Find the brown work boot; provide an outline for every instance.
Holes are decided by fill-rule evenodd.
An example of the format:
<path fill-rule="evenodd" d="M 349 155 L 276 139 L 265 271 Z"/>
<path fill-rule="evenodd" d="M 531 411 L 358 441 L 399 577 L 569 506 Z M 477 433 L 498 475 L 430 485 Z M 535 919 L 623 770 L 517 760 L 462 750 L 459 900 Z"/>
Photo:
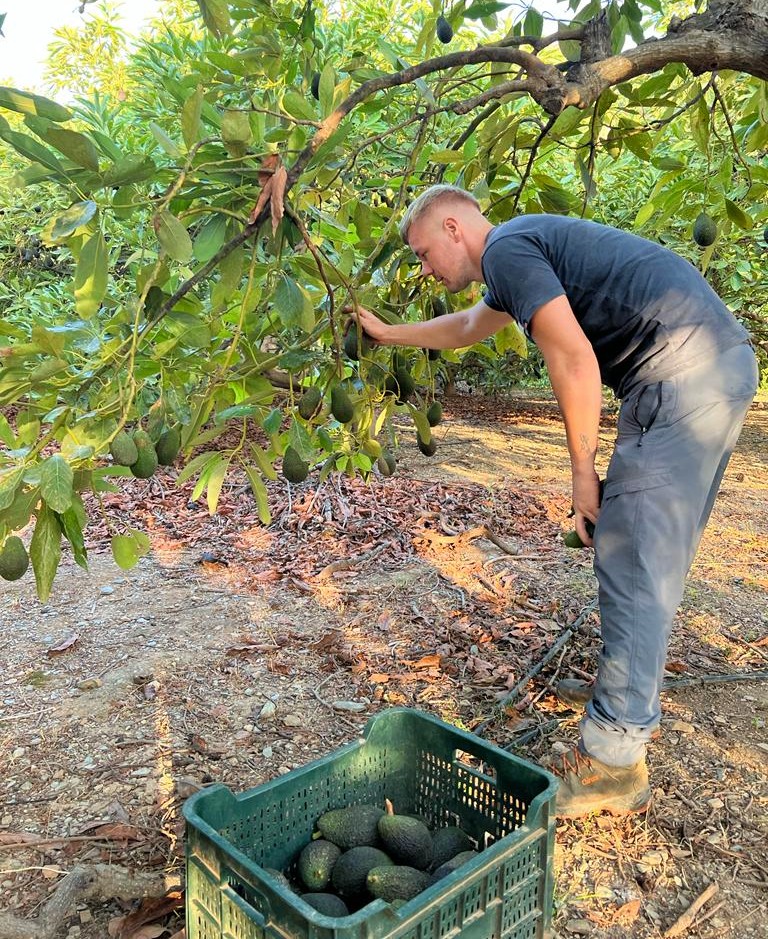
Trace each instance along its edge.
<path fill-rule="evenodd" d="M 645 812 L 650 802 L 651 794 L 646 763 L 644 759 L 629 767 L 616 767 L 605 764 L 587 755 L 576 747 L 556 758 L 549 770 L 558 777 L 560 783 L 556 797 L 555 811 L 557 816 L 563 818 L 575 818 L 594 812 L 608 811 L 615 815 Z"/>
<path fill-rule="evenodd" d="M 593 695 L 594 685 L 594 681 L 590 682 L 576 678 L 563 679 L 556 683 L 555 688 L 555 693 L 559 701 L 571 707 L 578 708 L 584 708 L 591 699 Z"/>

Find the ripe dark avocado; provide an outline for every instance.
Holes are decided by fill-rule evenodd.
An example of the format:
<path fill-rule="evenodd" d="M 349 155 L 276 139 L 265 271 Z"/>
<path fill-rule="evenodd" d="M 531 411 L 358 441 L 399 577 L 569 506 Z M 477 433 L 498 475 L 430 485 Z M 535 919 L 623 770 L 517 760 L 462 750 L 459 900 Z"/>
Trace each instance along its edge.
<path fill-rule="evenodd" d="M 342 852 L 338 846 L 324 839 L 320 839 L 309 842 L 301 851 L 298 861 L 298 871 L 302 881 L 310 891 L 322 891 L 330 881 L 332 869 Z"/>
<path fill-rule="evenodd" d="M 379 819 L 384 813 L 382 809 L 374 806 L 364 804 L 331 810 L 325 813 L 318 819 L 317 826 L 322 836 L 344 850 L 363 845 L 371 846 L 379 843 L 377 824 Z"/>
<path fill-rule="evenodd" d="M 319 101 L 319 86 L 321 77 L 320 72 L 314 72 L 311 79 L 311 93 L 314 99 Z"/>
<path fill-rule="evenodd" d="M 351 400 L 343 388 L 339 386 L 335 386 L 332 390 L 331 395 L 331 412 L 335 419 L 342 423 L 347 423 L 352 420 L 354 413 L 354 409 Z"/>
<path fill-rule="evenodd" d="M 385 450 L 377 460 L 377 466 L 382 475 L 386 477 L 393 475 L 396 470 L 396 460 L 393 454 L 389 450 Z"/>
<path fill-rule="evenodd" d="M 374 868 L 367 874 L 366 885 L 369 893 L 375 897 L 390 902 L 397 900 L 410 900 L 425 889 L 429 884 L 430 879 L 429 875 L 413 867 L 405 865 L 395 865 Z"/>
<path fill-rule="evenodd" d="M 436 830 L 432 835 L 433 847 L 433 856 L 431 869 L 438 868 L 461 852 L 472 850 L 473 844 L 468 834 L 462 829 L 456 826 L 450 826 Z"/>
<path fill-rule="evenodd" d="M 472 850 L 468 850 L 459 853 L 448 861 L 444 863 L 433 872 L 430 878 L 430 885 L 434 884 L 460 867 L 465 863 L 477 856 L 478 852 Z"/>
<path fill-rule="evenodd" d="M 387 812 L 378 821 L 378 831 L 386 852 L 396 863 L 423 870 L 429 866 L 433 857 L 432 835 L 426 825 L 419 820 L 410 816 L 399 815 Z"/>
<path fill-rule="evenodd" d="M 290 444 L 286 449 L 283 457 L 282 472 L 283 476 L 291 483 L 298 483 L 302 482 L 307 478 L 309 471 L 309 464 L 303 460 L 297 451 Z"/>
<path fill-rule="evenodd" d="M 345 355 L 350 359 L 354 361 L 359 361 L 360 357 L 367 355 L 370 349 L 370 339 L 365 331 L 361 331 L 360 339 L 358 339 L 358 329 L 353 322 L 348 328 L 345 334 L 343 343 Z"/>
<path fill-rule="evenodd" d="M 340 898 L 333 894 L 321 892 L 313 892 L 300 895 L 303 900 L 319 913 L 331 917 L 340 917 L 349 915 L 349 910 L 346 904 Z"/>
<path fill-rule="evenodd" d="M 434 400 L 427 410 L 426 415 L 428 423 L 432 427 L 436 426 L 441 423 L 443 414 L 442 406 L 439 401 Z"/>
<path fill-rule="evenodd" d="M 116 436 L 110 444 L 110 452 L 116 464 L 124 466 L 131 466 L 137 461 L 139 454 L 136 445 L 131 437 L 126 431 L 122 430 Z"/>
<path fill-rule="evenodd" d="M 284 888 L 290 891 L 294 890 L 288 878 L 280 871 L 276 869 L 267 867 L 263 869 L 271 876 Z"/>
<path fill-rule="evenodd" d="M 382 850 L 369 846 L 356 846 L 343 853 L 334 866 L 331 878 L 334 889 L 343 897 L 356 897 L 364 892 L 369 871 L 376 867 L 391 866 L 393 861 Z"/>
<path fill-rule="evenodd" d="M 133 435 L 133 442 L 137 448 L 138 454 L 137 460 L 130 466 L 131 473 L 136 477 L 142 479 L 149 479 L 155 472 L 158 465 L 158 457 L 153 443 L 147 432 L 141 429 L 137 429 Z"/>
<path fill-rule="evenodd" d="M 21 539 L 15 535 L 7 538 L 5 543 L 0 553 L 0 577 L 7 581 L 15 581 L 21 578 L 29 568 L 29 556 Z"/>
<path fill-rule="evenodd" d="M 181 447 L 181 432 L 179 427 L 175 426 L 164 432 L 159 438 L 155 447 L 159 465 L 166 466 L 171 466 L 175 461 Z"/>
<path fill-rule="evenodd" d="M 447 314 L 448 310 L 444 300 L 438 297 L 434 297 L 431 301 L 431 313 L 433 319 Z"/>
<path fill-rule="evenodd" d="M 426 456 L 433 456 L 437 448 L 436 442 L 432 436 L 429 441 L 424 441 L 421 436 L 417 433 L 417 442 L 419 450 Z"/>
<path fill-rule="evenodd" d="M 431 362 L 440 359 L 440 349 L 428 349 L 428 358 Z"/>
<path fill-rule="evenodd" d="M 410 372 L 405 367 L 397 368 L 394 378 L 397 384 L 397 401 L 401 404 L 406 403 L 415 391 L 416 384 Z"/>
<path fill-rule="evenodd" d="M 298 405 L 298 410 L 301 417 L 306 420 L 310 420 L 318 412 L 322 399 L 322 393 L 320 389 L 316 384 L 308 388 L 303 394 Z"/>
<path fill-rule="evenodd" d="M 717 238 L 718 228 L 717 223 L 709 216 L 702 211 L 697 217 L 694 223 L 692 235 L 695 242 L 701 247 L 707 247 L 713 244 Z"/>
<path fill-rule="evenodd" d="M 441 43 L 446 44 L 450 43 L 454 34 L 453 28 L 445 17 L 441 14 L 438 18 L 436 26 L 436 34 Z"/>

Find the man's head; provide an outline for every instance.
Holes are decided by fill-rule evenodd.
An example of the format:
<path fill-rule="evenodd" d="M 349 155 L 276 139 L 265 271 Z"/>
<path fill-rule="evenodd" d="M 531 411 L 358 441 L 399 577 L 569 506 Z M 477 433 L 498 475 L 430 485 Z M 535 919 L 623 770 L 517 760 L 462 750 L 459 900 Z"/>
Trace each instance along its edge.
<path fill-rule="evenodd" d="M 482 214 L 477 200 L 469 193 L 457 187 L 446 185 L 436 185 L 426 190 L 411 204 L 400 226 L 400 233 L 422 263 L 423 274 L 433 276 L 452 292 L 460 292 L 472 282 L 481 279 L 480 259 L 487 234 L 492 227 Z"/>

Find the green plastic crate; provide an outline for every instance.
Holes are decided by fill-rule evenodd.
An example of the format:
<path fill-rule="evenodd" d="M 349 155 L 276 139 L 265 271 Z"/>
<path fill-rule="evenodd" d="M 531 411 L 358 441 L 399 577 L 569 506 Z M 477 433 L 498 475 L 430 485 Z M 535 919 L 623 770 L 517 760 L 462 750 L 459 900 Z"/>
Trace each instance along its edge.
<path fill-rule="evenodd" d="M 323 758 L 257 788 L 235 795 L 225 785 L 212 785 L 187 800 L 183 809 L 187 824 L 186 853 L 187 939 L 445 939 L 459 935 L 464 939 L 544 939 L 548 936 L 552 910 L 555 778 L 538 767 L 418 710 L 398 708 L 383 712 L 368 723 L 361 738 Z M 434 827 L 459 824 L 477 843 L 480 855 L 397 909 L 379 899 L 346 917 L 332 918 L 320 914 L 265 872 L 264 867 L 294 872 L 297 854 L 310 841 L 318 817 L 328 810 L 364 802 L 383 806 L 388 797 L 398 812 L 420 814 Z"/>

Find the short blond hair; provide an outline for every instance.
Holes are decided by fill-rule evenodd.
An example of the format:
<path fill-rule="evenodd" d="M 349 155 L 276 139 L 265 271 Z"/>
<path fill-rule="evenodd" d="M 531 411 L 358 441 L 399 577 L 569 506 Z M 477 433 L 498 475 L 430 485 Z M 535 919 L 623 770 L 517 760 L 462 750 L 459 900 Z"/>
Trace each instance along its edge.
<path fill-rule="evenodd" d="M 408 233 L 412 224 L 440 202 L 452 200 L 460 200 L 471 204 L 480 210 L 479 202 L 472 194 L 456 186 L 445 184 L 440 184 L 432 186 L 423 192 L 409 207 L 399 226 L 400 234 L 404 242 L 408 243 Z"/>

